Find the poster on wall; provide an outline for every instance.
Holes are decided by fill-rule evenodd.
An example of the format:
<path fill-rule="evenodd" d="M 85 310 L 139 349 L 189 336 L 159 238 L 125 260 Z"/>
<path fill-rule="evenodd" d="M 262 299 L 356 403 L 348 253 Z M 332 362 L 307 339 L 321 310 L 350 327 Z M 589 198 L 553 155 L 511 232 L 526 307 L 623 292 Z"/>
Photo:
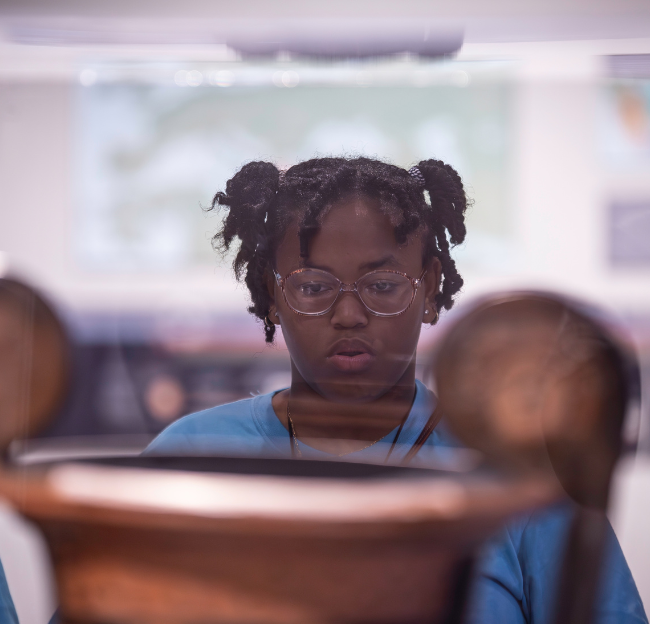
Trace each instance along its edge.
<path fill-rule="evenodd" d="M 458 169 L 477 208 L 468 217 L 470 244 L 459 251 L 459 260 L 484 270 L 491 263 L 507 263 L 510 238 L 510 124 L 511 88 L 505 83 L 486 80 L 471 82 L 467 73 L 455 70 L 451 80 L 421 81 L 422 69 L 401 67 L 397 83 L 385 78 L 375 82 L 368 66 L 351 80 L 324 67 L 306 67 L 301 71 L 274 72 L 265 67 L 207 73 L 179 70 L 173 83 L 91 81 L 77 90 L 76 186 L 77 202 L 76 258 L 82 270 L 105 272 L 187 270 L 199 266 L 214 266 L 219 260 L 209 244 L 221 217 L 205 211 L 217 190 L 224 190 L 226 181 L 248 160 L 271 160 L 282 168 L 315 156 L 360 155 L 380 158 L 408 168 L 422 159 L 440 158 Z M 222 260 L 217 270 L 224 270 L 228 263 Z"/>

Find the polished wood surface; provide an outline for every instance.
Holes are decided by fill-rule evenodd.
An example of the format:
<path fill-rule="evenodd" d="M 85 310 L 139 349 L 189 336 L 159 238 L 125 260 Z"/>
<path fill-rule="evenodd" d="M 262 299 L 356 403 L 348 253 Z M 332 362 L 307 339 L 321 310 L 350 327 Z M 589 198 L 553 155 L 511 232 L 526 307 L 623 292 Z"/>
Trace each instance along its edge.
<path fill-rule="evenodd" d="M 11 441 L 27 438 L 39 432 L 51 423 L 66 397 L 71 380 L 70 346 L 62 324 L 53 310 L 40 294 L 25 284 L 8 278 L 0 278 L 0 450 L 5 450 Z"/>
<path fill-rule="evenodd" d="M 413 491 L 387 515 L 382 510 L 382 486 L 389 495 L 396 485 L 390 479 L 372 485 L 377 496 L 376 515 L 350 505 L 349 497 L 370 487 L 366 481 L 343 486 L 338 520 L 318 520 L 318 509 L 312 519 L 283 517 L 249 510 L 238 516 L 231 506 L 224 515 L 222 501 L 198 514 L 190 503 L 184 512 L 175 500 L 165 504 L 164 497 L 141 505 L 97 492 L 107 480 L 98 479 L 95 493 L 63 486 L 61 467 L 41 472 L 4 472 L 0 477 L 0 493 L 43 530 L 54 561 L 62 616 L 68 622 L 152 623 L 219 622 L 299 623 L 314 622 L 445 622 L 475 548 L 511 515 L 547 502 L 558 494 L 542 482 L 508 482 L 487 478 L 451 477 L 406 480 L 403 487 Z M 169 476 L 161 472 L 103 468 L 108 478 L 124 479 L 143 472 L 151 485 Z M 291 498 L 303 495 L 301 479 L 283 478 L 284 495 L 290 507 L 297 507 Z M 248 476 L 247 487 L 268 488 L 269 477 Z M 217 483 L 228 476 L 191 474 Z M 89 471 L 96 476 L 96 468 L 69 466 L 67 471 Z M 311 478 L 310 489 L 329 486 Z M 328 506 L 338 504 L 328 493 Z"/>
<path fill-rule="evenodd" d="M 600 312 L 550 293 L 517 293 L 496 294 L 477 304 L 454 324 L 441 343 L 434 368 L 441 406 L 453 431 L 470 447 L 481 450 L 489 463 L 554 479 L 578 505 L 568 532 L 553 621 L 557 624 L 589 624 L 593 622 L 609 526 L 606 513 L 612 474 L 624 446 L 623 429 L 628 412 L 639 399 L 639 370 L 633 350 L 613 331 Z"/>
<path fill-rule="evenodd" d="M 539 471 L 558 478 L 565 490 L 576 502 L 602 510 L 606 508 L 611 475 L 621 450 L 621 433 L 630 397 L 626 349 L 599 320 L 556 295 L 533 293 L 497 295 L 478 305 L 455 323 L 440 345 L 435 368 L 440 404 L 452 429 L 470 448 L 479 449 L 493 463 L 509 469 Z"/>

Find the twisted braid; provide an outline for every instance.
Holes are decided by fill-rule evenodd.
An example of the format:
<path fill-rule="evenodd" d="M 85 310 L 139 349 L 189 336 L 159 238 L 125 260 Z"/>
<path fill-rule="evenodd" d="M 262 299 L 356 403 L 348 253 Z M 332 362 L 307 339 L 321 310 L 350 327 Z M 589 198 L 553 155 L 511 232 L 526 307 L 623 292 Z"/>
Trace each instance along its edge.
<path fill-rule="evenodd" d="M 212 201 L 211 210 L 221 206 L 228 206 L 229 210 L 223 222 L 222 228 L 212 241 L 214 248 L 224 253 L 228 252 L 236 236 L 241 242 L 233 264 L 233 269 L 238 280 L 243 278 L 251 296 L 252 305 L 248 308 L 249 312 L 259 318 L 266 319 L 269 313 L 270 297 L 266 285 L 267 269 L 272 263 L 274 251 L 270 246 L 268 225 L 275 222 L 273 215 L 276 204 L 280 173 L 274 164 L 263 162 L 252 162 L 245 165 L 226 185 L 226 192 L 217 192 Z M 272 342 L 275 334 L 275 325 L 265 322 L 265 337 L 267 342 Z"/>
<path fill-rule="evenodd" d="M 419 162 L 418 167 L 425 179 L 425 188 L 430 198 L 431 209 L 426 216 L 427 224 L 434 234 L 437 250 L 431 250 L 432 255 L 436 255 L 441 262 L 443 278 L 441 290 L 436 297 L 436 305 L 438 309 L 450 309 L 453 305 L 453 297 L 462 287 L 464 282 L 457 270 L 455 262 L 450 254 L 450 248 L 463 242 L 466 235 L 464 216 L 469 203 L 465 193 L 461 178 L 453 168 L 442 161 L 432 159 Z M 446 237 L 449 232 L 449 241 Z"/>

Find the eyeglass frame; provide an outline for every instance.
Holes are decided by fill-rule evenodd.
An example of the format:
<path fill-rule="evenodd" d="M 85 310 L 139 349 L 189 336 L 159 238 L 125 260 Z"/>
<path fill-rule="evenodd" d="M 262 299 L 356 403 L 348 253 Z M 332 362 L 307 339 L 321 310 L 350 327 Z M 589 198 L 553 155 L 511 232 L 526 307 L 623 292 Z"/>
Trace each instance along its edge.
<path fill-rule="evenodd" d="M 356 293 L 357 297 L 367 311 L 376 316 L 381 317 L 395 317 L 405 313 L 411 306 L 417 295 L 418 288 L 420 287 L 427 272 L 425 268 L 419 278 L 414 278 L 402 272 L 391 269 L 378 269 L 370 271 L 351 284 L 343 282 L 330 272 L 319 269 L 304 267 L 293 271 L 282 278 L 277 271 L 273 270 L 276 281 L 282 292 L 285 302 L 289 308 L 295 313 L 302 316 L 322 316 L 330 312 L 338 300 L 342 292 Z M 321 312 L 301 312 L 295 309 L 288 301 L 285 290 L 285 283 L 291 276 L 306 271 L 316 271 L 332 276 L 339 284 L 339 290 L 333 301 L 327 309 Z M 402 311 L 395 313 L 381 313 L 371 310 L 363 300 L 357 288 L 358 283 L 366 277 L 374 273 L 391 273 L 405 277 L 410 281 L 412 288 L 412 296 L 407 306 Z M 345 286 L 349 288 L 342 288 Z"/>

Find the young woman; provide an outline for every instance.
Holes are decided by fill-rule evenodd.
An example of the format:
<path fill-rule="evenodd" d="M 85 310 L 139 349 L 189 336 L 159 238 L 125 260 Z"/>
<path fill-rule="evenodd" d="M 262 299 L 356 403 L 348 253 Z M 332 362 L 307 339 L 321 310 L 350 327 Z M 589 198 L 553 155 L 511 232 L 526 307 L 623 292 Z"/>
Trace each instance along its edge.
<path fill-rule="evenodd" d="M 437 160 L 423 161 L 409 171 L 372 159 L 321 158 L 303 162 L 282 173 L 271 163 L 253 162 L 244 166 L 214 198 L 213 208 L 228 207 L 228 213 L 214 242 L 224 251 L 241 242 L 234 263 L 235 275 L 246 282 L 253 303 L 248 310 L 264 322 L 267 343 L 272 341 L 279 325 L 291 356 L 291 388 L 188 415 L 173 424 L 152 443 L 147 452 L 161 454 L 230 454 L 317 457 L 348 456 L 356 460 L 430 465 L 444 462 L 454 444 L 439 422 L 435 397 L 415 378 L 416 348 L 422 324 L 436 324 L 440 310 L 449 309 L 463 282 L 450 255 L 450 246 L 463 242 L 465 234 L 464 216 L 468 203 L 459 175 L 449 166 Z M 484 623 L 543 622 L 552 615 L 553 597 L 570 509 L 560 508 L 546 511 L 509 528 L 486 552 L 474 595 L 471 620 Z M 612 532 L 607 579 L 601 593 L 599 615 L 602 622 L 647 622 L 643 607 L 622 554 Z"/>

